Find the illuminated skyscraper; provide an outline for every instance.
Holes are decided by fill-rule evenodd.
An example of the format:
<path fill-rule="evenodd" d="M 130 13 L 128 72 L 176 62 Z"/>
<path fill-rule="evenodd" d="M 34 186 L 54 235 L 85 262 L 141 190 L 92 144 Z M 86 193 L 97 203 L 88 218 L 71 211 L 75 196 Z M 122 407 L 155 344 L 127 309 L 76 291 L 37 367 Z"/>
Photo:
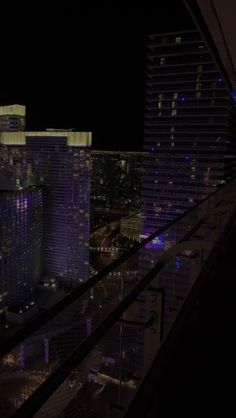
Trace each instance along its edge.
<path fill-rule="evenodd" d="M 200 33 L 196 30 L 191 31 L 150 35 L 148 43 L 148 56 L 146 76 L 145 124 L 144 147 L 146 154 L 144 158 L 144 172 L 142 186 L 142 208 L 143 216 L 142 237 L 146 237 L 180 215 L 234 175 L 235 171 L 235 112 L 231 98 L 219 70 Z M 179 308 L 179 301 L 185 297 L 187 280 L 190 275 L 190 266 L 185 257 L 175 257 L 156 278 L 155 287 L 165 289 L 164 320 L 164 331 L 170 326 Z M 140 270 L 145 274 L 163 251 L 176 242 L 189 228 L 183 222 L 166 234 L 161 235 L 146 247 L 146 253 L 140 258 Z M 152 296 L 147 296 L 143 307 L 147 313 Z M 141 356 L 144 351 L 141 340 L 137 344 Z"/>
<path fill-rule="evenodd" d="M 89 272 L 89 235 L 90 213 L 90 153 L 91 133 L 56 131 L 26 133 L 27 162 L 31 164 L 35 173 L 37 183 L 43 185 L 43 246 L 44 274 L 56 276 L 66 283 L 75 285 L 87 279 Z"/>
<path fill-rule="evenodd" d="M 17 104 L 13 104 L 15 105 L 0 106 L 0 132 L 3 131 L 23 131 L 25 128 L 25 106 Z"/>
<path fill-rule="evenodd" d="M 33 176 L 35 183 L 43 186 L 43 274 L 56 276 L 70 285 L 80 283 L 88 278 L 89 262 L 90 182 L 90 154 L 91 134 L 71 131 L 55 131 L 49 130 L 44 132 L 5 132 L 1 134 L 1 143 L 9 149 L 12 156 L 18 153 L 31 168 L 30 177 Z"/>
<path fill-rule="evenodd" d="M 33 294 L 41 274 L 41 263 L 42 259 L 41 255 L 42 247 L 42 190 L 39 188 L 33 188 L 29 187 L 20 191 L 0 191 L 0 310 L 16 303 L 23 302 L 32 299 Z"/>
<path fill-rule="evenodd" d="M 203 198 L 216 187 L 234 175 L 235 171 L 235 113 L 230 96 L 217 66 L 199 32 L 194 31 L 150 35 L 148 45 L 148 56 L 146 85 L 145 142 L 144 148 L 148 153 L 144 160 L 144 173 L 142 199 L 143 203 L 143 212 L 145 219 L 145 234 L 149 234 L 177 216 Z"/>

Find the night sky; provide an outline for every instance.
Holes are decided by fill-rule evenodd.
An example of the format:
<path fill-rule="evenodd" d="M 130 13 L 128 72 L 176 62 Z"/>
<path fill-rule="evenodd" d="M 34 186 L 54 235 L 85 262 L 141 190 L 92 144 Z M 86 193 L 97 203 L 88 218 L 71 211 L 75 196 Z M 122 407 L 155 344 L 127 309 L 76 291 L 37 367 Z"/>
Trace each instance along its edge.
<path fill-rule="evenodd" d="M 101 2 L 95 7 L 91 2 L 43 0 L 39 1 L 22 1 L 13 6 L 10 1 L 4 10 L 1 5 L 1 51 L 0 104 L 20 103 L 27 105 L 27 130 L 43 130 L 48 127 L 57 128 L 74 128 L 78 130 L 93 130 L 93 148 L 122 149 L 140 149 L 143 141 L 143 124 L 145 83 L 146 37 L 148 33 L 152 33 L 191 28 L 192 23 L 184 6 L 180 0 L 155 1 L 155 6 L 150 1 L 140 2 L 141 6 L 126 6 L 119 1 Z"/>

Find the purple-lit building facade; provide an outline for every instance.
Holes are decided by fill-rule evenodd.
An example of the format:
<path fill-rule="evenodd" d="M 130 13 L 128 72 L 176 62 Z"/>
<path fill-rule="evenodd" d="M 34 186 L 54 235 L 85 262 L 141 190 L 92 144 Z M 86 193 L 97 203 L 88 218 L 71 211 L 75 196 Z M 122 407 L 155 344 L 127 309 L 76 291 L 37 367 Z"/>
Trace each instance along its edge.
<path fill-rule="evenodd" d="M 223 183 L 233 176 L 235 172 L 235 109 L 222 77 L 201 35 L 196 29 L 192 31 L 161 34 L 149 36 L 146 81 L 145 125 L 145 143 L 144 148 L 147 153 L 144 162 L 144 172 L 142 193 L 143 211 L 145 222 L 144 234 L 147 235 L 173 219 L 210 193 L 214 188 Z"/>
<path fill-rule="evenodd" d="M 89 240 L 90 218 L 90 155 L 91 133 L 56 131 L 47 131 L 35 133 L 26 133 L 27 162 L 31 164 L 36 178 L 36 183 L 43 185 L 43 264 L 44 274 L 58 277 L 68 285 L 75 285 L 86 280 L 89 273 Z"/>
<path fill-rule="evenodd" d="M 41 188 L 30 187 L 25 189 L 17 191 L 0 191 L 0 310 L 12 305 L 32 299 L 34 291 L 41 276 L 42 258 L 42 192 Z"/>
<path fill-rule="evenodd" d="M 25 164 L 28 168 L 28 176 L 34 184 L 42 186 L 43 192 L 43 275 L 56 277 L 70 286 L 78 284 L 88 279 L 89 265 L 90 196 L 90 175 L 91 165 L 90 156 L 91 132 L 79 132 L 50 129 L 42 132 L 2 132 L 1 143 L 9 150 L 11 155 L 20 154 L 20 165 Z"/>

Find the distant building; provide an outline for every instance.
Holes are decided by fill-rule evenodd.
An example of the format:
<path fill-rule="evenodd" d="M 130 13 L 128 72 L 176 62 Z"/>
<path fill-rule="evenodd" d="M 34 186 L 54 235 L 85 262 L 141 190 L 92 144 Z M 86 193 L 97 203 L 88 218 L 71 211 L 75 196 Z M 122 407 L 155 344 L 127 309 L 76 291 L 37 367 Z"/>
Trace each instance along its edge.
<path fill-rule="evenodd" d="M 149 50 L 147 67 L 146 86 L 145 141 L 144 149 L 147 153 L 144 162 L 144 171 L 142 195 L 143 205 L 143 213 L 145 217 L 145 231 L 147 235 L 165 224 L 185 211 L 235 174 L 235 110 L 223 79 L 214 60 L 200 34 L 196 29 L 192 31 L 150 35 L 148 45 Z"/>
<path fill-rule="evenodd" d="M 87 133 L 58 130 L 54 131 L 50 130 L 43 132 L 8 132 L 2 133 L 2 144 L 12 151 L 17 149 L 24 153 L 27 164 L 32 168 L 32 174 L 36 184 L 43 186 L 43 273 L 49 275 L 58 277 L 66 283 L 75 285 L 87 279 L 89 274 L 89 239 L 90 205 L 90 171 L 91 167 L 90 154 L 91 134 Z"/>
<path fill-rule="evenodd" d="M 24 131 L 25 127 L 25 106 L 17 104 L 12 104 L 14 105 L 0 106 L 0 132 L 9 131 Z"/>
<path fill-rule="evenodd" d="M 142 221 L 142 217 L 141 213 L 131 213 L 129 216 L 121 218 L 121 220 L 120 233 L 124 236 L 131 240 L 139 242 L 140 241 L 141 229 Z"/>
<path fill-rule="evenodd" d="M 39 188 L 28 188 L 20 191 L 0 191 L 0 211 L 1 215 L 0 232 L 0 310 L 17 303 L 32 300 L 33 294 L 42 273 L 42 259 L 41 255 L 42 251 L 42 190 Z"/>
<path fill-rule="evenodd" d="M 23 132 L 25 128 L 25 106 L 16 104 L 12 105 L 0 106 L 0 190 L 12 190 L 21 189 L 32 184 L 32 178 L 30 178 L 31 167 L 26 163 L 26 151 L 22 148 L 12 146 L 10 151 L 1 139 L 5 132 L 10 132 L 16 136 L 18 131 Z"/>
<path fill-rule="evenodd" d="M 91 196 L 91 200 L 94 207 L 100 207 L 114 209 L 134 210 L 140 207 L 141 195 L 141 181 L 142 163 L 144 152 L 107 151 L 94 150 L 92 153 L 92 173 Z"/>

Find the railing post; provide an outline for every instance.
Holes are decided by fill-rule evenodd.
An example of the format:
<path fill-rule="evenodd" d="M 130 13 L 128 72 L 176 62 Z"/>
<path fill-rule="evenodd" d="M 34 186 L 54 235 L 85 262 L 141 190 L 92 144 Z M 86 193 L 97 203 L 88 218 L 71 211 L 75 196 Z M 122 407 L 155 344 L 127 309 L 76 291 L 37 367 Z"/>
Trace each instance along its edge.
<path fill-rule="evenodd" d="M 120 380 L 119 389 L 119 395 L 118 397 L 119 401 L 119 405 L 121 405 L 121 391 L 122 373 L 122 365 L 123 347 L 123 325 L 121 321 L 119 327 L 119 331 L 120 335 L 119 348 L 119 358 L 120 362 L 119 367 L 119 382 Z M 120 291 L 121 301 L 123 300 L 124 296 L 124 281 L 125 267 L 125 263 L 122 263 L 121 268 L 121 287 Z"/>

